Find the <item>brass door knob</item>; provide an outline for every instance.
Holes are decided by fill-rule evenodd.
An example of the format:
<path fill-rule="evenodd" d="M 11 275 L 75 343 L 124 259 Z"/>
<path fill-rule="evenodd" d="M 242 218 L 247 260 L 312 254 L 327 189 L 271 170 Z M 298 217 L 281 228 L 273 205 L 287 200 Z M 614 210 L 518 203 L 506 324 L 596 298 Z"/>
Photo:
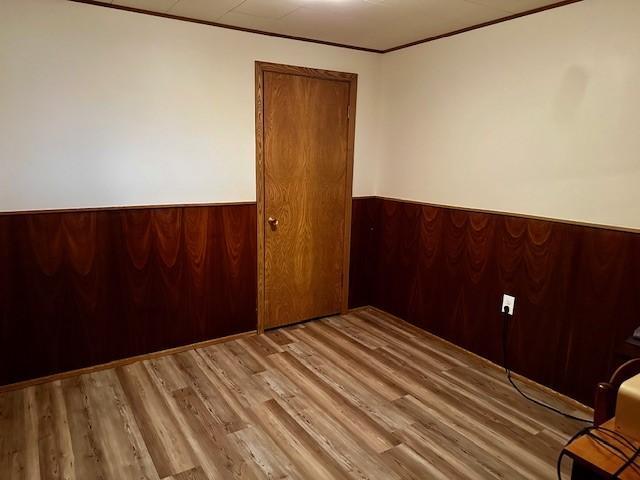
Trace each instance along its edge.
<path fill-rule="evenodd" d="M 270 217 L 268 218 L 268 222 L 272 227 L 276 227 L 277 226 L 279 222 L 276 218 Z"/>

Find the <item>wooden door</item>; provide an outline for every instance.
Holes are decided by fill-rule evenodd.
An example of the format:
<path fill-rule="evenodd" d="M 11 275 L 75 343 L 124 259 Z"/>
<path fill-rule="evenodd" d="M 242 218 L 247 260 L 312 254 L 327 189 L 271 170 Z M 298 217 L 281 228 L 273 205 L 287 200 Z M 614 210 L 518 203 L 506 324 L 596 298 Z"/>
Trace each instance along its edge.
<path fill-rule="evenodd" d="M 258 331 L 270 328 L 346 311 L 347 305 L 354 121 L 356 86 L 356 75 L 256 62 L 257 90 L 256 116 L 257 122 L 258 244 Z"/>

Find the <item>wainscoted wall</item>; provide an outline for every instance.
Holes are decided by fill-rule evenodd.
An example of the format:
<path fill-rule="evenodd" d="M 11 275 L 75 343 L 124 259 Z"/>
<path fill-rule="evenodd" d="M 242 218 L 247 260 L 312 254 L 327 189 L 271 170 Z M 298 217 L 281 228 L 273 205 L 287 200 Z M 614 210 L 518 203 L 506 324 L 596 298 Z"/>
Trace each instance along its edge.
<path fill-rule="evenodd" d="M 374 198 L 360 198 L 353 201 L 350 291 L 350 307 L 371 304 L 501 364 L 501 318 L 498 311 L 503 291 L 517 296 L 510 351 L 514 370 L 585 403 L 591 403 L 594 385 L 608 376 L 616 365 L 615 350 L 640 322 L 640 234 L 505 215 L 482 213 Z M 57 213 L 0 215 L 0 385 L 255 329 L 256 267 L 256 211 L 254 203 L 218 206 L 101 210 Z"/>
<path fill-rule="evenodd" d="M 256 329 L 256 205 L 252 203 L 194 207 L 168 207 L 34 213 L 0 214 L 0 385 L 26 380 Z M 372 242 L 371 216 L 366 213 L 373 202 L 354 200 L 351 273 L 354 280 L 350 304 L 369 304 Z"/>
<path fill-rule="evenodd" d="M 37 214 L 0 215 L 0 384 L 5 384 L 255 329 L 256 323 L 256 204 L 219 206 L 106 210 Z"/>
<path fill-rule="evenodd" d="M 356 200 L 354 207 L 354 254 L 351 279 L 354 306 L 369 303 L 498 363 L 502 363 L 500 306 L 502 292 L 509 292 L 517 297 L 509 351 L 515 371 L 590 405 L 596 382 L 606 380 L 616 366 L 615 351 L 640 323 L 640 234 L 507 215 L 483 213 L 375 198 Z M 376 233 L 364 239 L 367 228 Z"/>
<path fill-rule="evenodd" d="M 377 255 L 376 240 L 380 200 L 374 197 L 353 198 L 352 207 L 352 223 L 350 257 L 349 308 L 354 308 L 362 306 L 371 305 L 373 300 L 372 291 L 374 277 L 376 269 Z"/>

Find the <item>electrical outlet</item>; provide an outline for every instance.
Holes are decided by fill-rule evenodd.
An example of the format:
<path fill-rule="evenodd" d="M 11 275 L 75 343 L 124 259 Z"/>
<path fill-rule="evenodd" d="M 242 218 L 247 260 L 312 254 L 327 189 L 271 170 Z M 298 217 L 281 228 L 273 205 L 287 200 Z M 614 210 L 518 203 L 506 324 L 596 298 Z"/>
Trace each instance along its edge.
<path fill-rule="evenodd" d="M 515 314 L 514 313 L 515 305 L 515 297 L 510 295 L 504 294 L 503 296 L 502 307 L 501 311 L 504 312 L 505 307 L 509 308 L 508 314 L 511 315 Z"/>

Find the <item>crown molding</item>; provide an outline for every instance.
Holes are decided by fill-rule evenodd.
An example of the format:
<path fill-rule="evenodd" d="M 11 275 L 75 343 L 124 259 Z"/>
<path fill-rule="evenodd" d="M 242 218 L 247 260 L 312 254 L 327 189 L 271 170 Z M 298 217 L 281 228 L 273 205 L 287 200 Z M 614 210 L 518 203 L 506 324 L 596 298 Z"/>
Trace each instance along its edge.
<path fill-rule="evenodd" d="M 158 17 L 205 25 L 261 35 L 306 42 L 379 54 L 389 53 L 417 45 L 457 35 L 508 21 L 564 6 L 584 1 L 585 0 L 566 0 L 485 22 L 442 34 L 417 40 L 386 49 L 378 49 L 315 39 L 306 37 L 294 36 L 272 32 L 236 26 L 215 22 L 186 17 L 120 5 L 113 4 L 95 0 L 67 0 L 73 2 L 97 6 Z"/>

